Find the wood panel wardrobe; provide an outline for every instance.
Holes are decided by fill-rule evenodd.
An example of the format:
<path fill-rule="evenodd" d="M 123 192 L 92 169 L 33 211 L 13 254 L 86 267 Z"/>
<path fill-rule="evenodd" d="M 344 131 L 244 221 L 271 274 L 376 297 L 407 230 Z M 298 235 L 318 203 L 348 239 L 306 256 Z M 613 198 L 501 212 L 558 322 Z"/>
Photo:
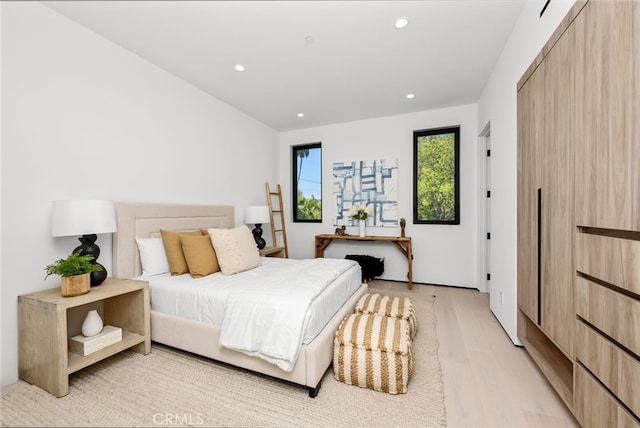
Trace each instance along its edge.
<path fill-rule="evenodd" d="M 518 337 L 538 366 L 581 425 L 588 427 L 640 425 L 640 1 L 578 0 L 518 84 Z"/>

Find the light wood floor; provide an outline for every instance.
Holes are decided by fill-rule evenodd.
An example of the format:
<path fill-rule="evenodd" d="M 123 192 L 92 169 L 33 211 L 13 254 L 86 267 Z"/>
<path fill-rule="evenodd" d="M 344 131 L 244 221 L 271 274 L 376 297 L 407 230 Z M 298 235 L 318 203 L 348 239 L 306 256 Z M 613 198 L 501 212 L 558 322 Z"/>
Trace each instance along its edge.
<path fill-rule="evenodd" d="M 439 355 L 442 366 L 448 427 L 574 427 L 578 424 L 537 368 L 524 349 L 513 344 L 489 308 L 489 295 L 474 290 L 414 284 L 413 292 L 435 294 L 435 309 L 438 323 Z M 392 290 L 407 291 L 407 283 L 373 280 L 370 287 Z"/>

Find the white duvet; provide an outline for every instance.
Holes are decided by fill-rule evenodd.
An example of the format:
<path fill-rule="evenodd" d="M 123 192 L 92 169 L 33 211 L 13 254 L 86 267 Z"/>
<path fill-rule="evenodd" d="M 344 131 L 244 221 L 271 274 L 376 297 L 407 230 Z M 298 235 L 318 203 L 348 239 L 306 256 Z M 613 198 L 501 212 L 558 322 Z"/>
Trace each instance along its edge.
<path fill-rule="evenodd" d="M 310 343 L 344 303 L 360 286 L 360 269 L 358 264 L 350 260 L 341 259 L 320 259 L 300 260 L 271 258 L 263 258 L 261 266 L 238 274 L 227 276 L 217 273 L 201 278 L 193 279 L 188 274 L 177 276 L 164 275 L 146 276 L 138 278 L 149 281 L 151 306 L 153 311 L 221 326 L 220 345 L 264 359 L 277 365 L 284 370 L 290 371 L 297 358 L 301 343 Z M 334 280 L 344 273 L 338 280 Z"/>
<path fill-rule="evenodd" d="M 302 344 L 305 328 L 308 321 L 307 312 L 313 301 L 321 294 L 323 290 L 344 272 L 355 265 L 352 260 L 320 259 L 301 260 L 289 269 L 276 271 L 259 282 L 255 282 L 240 290 L 230 292 L 227 296 L 219 344 L 224 347 L 262 358 L 276 365 L 284 371 L 291 371 L 295 363 Z"/>

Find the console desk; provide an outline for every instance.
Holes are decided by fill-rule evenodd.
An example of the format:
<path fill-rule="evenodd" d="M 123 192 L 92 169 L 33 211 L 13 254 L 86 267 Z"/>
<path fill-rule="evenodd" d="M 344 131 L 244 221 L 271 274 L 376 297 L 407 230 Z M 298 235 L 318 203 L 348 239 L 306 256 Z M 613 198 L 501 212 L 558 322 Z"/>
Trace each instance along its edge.
<path fill-rule="evenodd" d="M 406 257 L 408 264 L 408 271 L 407 275 L 408 281 L 408 286 L 411 291 L 412 287 L 412 261 L 413 257 L 412 250 L 412 242 L 410 237 L 380 236 L 367 236 L 363 237 L 351 235 L 320 234 L 315 236 L 315 258 L 324 258 L 324 251 L 334 240 L 353 241 L 369 241 L 390 242 Z"/>

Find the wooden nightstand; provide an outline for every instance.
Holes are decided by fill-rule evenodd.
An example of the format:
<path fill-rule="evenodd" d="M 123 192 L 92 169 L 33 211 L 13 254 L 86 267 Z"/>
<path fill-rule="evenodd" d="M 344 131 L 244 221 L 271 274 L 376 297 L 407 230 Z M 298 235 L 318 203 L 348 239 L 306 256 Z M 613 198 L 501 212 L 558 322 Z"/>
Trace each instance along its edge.
<path fill-rule="evenodd" d="M 108 278 L 102 285 L 91 288 L 89 293 L 73 297 L 62 297 L 59 287 L 24 295 L 18 297 L 19 311 L 19 377 L 24 380 L 41 388 L 58 397 L 66 396 L 69 391 L 68 375 L 124 350 L 129 349 L 146 355 L 151 351 L 150 330 L 150 311 L 148 282 L 124 279 Z M 68 332 L 67 313 L 69 309 L 91 304 L 97 302 L 102 302 L 104 311 L 103 321 L 105 325 L 110 325 L 122 328 L 122 341 L 83 357 L 68 351 Z"/>
<path fill-rule="evenodd" d="M 259 249 L 260 256 L 265 257 L 273 257 L 284 258 L 285 256 L 284 247 L 266 247 L 260 250 Z"/>

